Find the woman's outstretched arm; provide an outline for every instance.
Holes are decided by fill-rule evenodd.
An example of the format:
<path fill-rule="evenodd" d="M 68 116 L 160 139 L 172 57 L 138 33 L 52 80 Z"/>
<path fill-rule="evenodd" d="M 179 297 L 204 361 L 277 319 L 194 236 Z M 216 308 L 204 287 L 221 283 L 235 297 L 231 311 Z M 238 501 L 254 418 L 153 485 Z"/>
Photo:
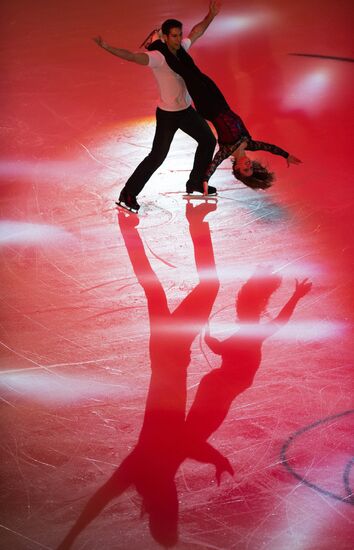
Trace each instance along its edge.
<path fill-rule="evenodd" d="M 291 164 L 300 164 L 302 161 L 293 155 L 289 154 L 288 152 L 277 146 L 273 144 L 267 143 L 262 141 L 258 141 L 250 139 L 248 139 L 247 144 L 245 148 L 247 150 L 253 151 L 262 150 L 270 153 L 276 155 L 281 156 L 287 160 L 288 167 Z"/>

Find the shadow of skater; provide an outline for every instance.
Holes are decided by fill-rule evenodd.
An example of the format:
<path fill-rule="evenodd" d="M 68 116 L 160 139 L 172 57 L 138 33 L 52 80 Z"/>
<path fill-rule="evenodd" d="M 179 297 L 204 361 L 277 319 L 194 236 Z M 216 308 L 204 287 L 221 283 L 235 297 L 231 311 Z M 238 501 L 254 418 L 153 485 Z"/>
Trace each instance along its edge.
<path fill-rule="evenodd" d="M 217 430 L 224 420 L 234 399 L 252 385 L 254 377 L 261 363 L 263 342 L 288 322 L 299 300 L 310 291 L 312 284 L 306 279 L 300 282 L 296 281 L 295 290 L 276 318 L 269 322 L 260 324 L 260 318 L 266 307 L 271 296 L 281 284 L 281 278 L 274 274 L 263 271 L 252 276 L 243 286 L 238 294 L 236 302 L 236 311 L 242 327 L 223 342 L 210 335 L 208 327 L 205 337 L 205 342 L 214 353 L 221 356 L 223 362 L 219 368 L 214 369 L 203 377 L 199 384 L 195 398 L 186 419 L 186 453 L 189 457 L 202 462 L 212 462 L 212 457 L 216 468 L 216 477 L 219 485 L 221 473 L 225 471 L 233 473 L 232 467 L 226 458 L 210 445 L 207 441 L 211 434 Z"/>
<path fill-rule="evenodd" d="M 150 336 L 149 347 L 151 362 L 151 376 L 142 428 L 135 448 L 124 460 L 108 481 L 91 497 L 75 524 L 59 547 L 60 550 L 69 548 L 80 533 L 101 511 L 111 501 L 133 485 L 142 498 L 142 511 L 148 514 L 151 534 L 157 542 L 166 547 L 174 546 L 178 539 L 178 501 L 174 477 L 180 464 L 185 458 L 185 429 L 187 368 L 190 362 L 192 343 L 207 322 L 219 288 L 209 226 L 204 220 L 205 215 L 216 209 L 216 204 L 202 203 L 195 207 L 187 202 L 186 215 L 194 248 L 195 261 L 200 281 L 174 311 L 170 312 L 163 287 L 151 267 L 137 229 L 139 221 L 137 216 L 119 211 L 118 221 L 135 274 L 146 295 L 150 325 Z"/>

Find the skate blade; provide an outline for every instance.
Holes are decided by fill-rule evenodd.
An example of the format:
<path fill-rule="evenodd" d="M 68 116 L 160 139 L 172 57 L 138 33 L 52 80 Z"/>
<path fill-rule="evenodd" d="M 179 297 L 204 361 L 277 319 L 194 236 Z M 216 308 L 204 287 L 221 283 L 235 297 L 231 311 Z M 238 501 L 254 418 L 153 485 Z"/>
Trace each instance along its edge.
<path fill-rule="evenodd" d="M 118 201 L 115 201 L 116 206 L 126 212 L 132 213 L 134 214 L 138 214 L 138 210 L 136 209 L 131 208 L 127 206 L 123 203 Z"/>
<path fill-rule="evenodd" d="M 188 200 L 194 200 L 209 201 L 213 201 L 217 202 L 218 198 L 218 196 L 214 194 L 215 195 L 205 195 L 199 194 L 201 195 L 187 194 L 183 194 L 183 199 Z"/>

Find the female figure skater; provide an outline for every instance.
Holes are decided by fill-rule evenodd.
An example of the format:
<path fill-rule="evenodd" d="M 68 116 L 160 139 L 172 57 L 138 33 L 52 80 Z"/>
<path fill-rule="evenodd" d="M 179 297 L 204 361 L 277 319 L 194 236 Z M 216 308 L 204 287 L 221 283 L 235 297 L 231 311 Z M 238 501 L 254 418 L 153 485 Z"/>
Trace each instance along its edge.
<path fill-rule="evenodd" d="M 153 31 L 145 43 L 145 47 L 149 50 L 157 50 L 164 56 L 169 67 L 183 78 L 189 93 L 192 98 L 197 111 L 214 125 L 218 136 L 219 149 L 208 168 L 204 180 L 204 193 L 206 194 L 208 181 L 220 163 L 228 157 L 233 156 L 233 173 L 235 177 L 246 185 L 254 189 L 267 189 L 274 180 L 274 174 L 268 170 L 257 161 L 252 161 L 247 157 L 245 150 L 255 151 L 262 150 L 285 157 L 288 164 L 300 164 L 300 160 L 279 147 L 265 142 L 253 140 L 245 125 L 239 115 L 232 111 L 220 90 L 210 78 L 199 70 L 192 58 L 182 46 L 171 51 L 165 43 L 170 35 L 179 33 L 182 38 L 182 23 L 176 20 L 167 20 L 162 24 L 161 31 Z M 159 32 L 165 41 L 159 40 Z"/>

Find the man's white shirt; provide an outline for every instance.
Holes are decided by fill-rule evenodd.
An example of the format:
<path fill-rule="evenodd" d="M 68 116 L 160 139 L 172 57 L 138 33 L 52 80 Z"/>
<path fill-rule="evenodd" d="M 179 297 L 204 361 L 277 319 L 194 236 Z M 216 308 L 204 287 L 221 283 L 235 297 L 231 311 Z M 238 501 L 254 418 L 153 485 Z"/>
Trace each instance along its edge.
<path fill-rule="evenodd" d="M 156 79 L 159 90 L 159 96 L 158 107 L 166 111 L 179 111 L 188 108 L 191 104 L 192 100 L 188 92 L 184 81 L 181 76 L 174 72 L 168 65 L 163 55 L 158 51 L 151 51 L 146 52 L 149 57 L 148 67 L 151 68 Z M 182 40 L 182 46 L 187 52 L 191 45 L 190 39 L 186 38 Z"/>

